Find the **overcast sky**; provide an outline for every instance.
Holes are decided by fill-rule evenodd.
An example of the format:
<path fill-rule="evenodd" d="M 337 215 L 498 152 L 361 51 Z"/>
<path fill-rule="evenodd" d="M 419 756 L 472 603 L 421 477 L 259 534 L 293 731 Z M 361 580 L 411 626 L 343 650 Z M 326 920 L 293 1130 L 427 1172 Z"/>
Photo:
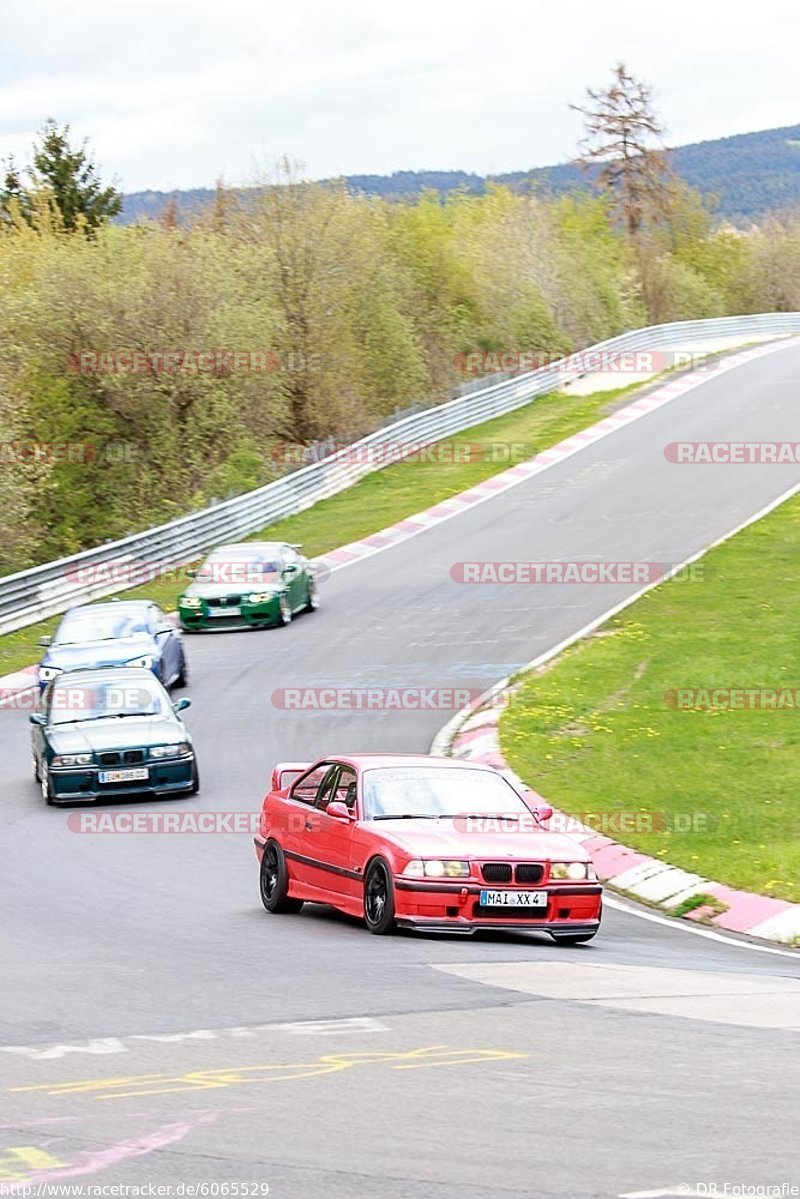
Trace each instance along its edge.
<path fill-rule="evenodd" d="M 586 85 L 602 85 L 619 58 L 655 89 L 671 145 L 800 122 L 800 96 L 797 89 L 800 6 L 796 0 L 763 0 L 752 6 L 725 0 L 605 0 L 398 0 L 185 0 L 12 0 L 4 10 L 0 62 L 0 156 L 26 161 L 34 135 L 48 116 L 70 123 L 76 136 L 88 136 L 103 173 L 127 191 L 212 185 L 220 174 L 230 183 L 246 182 L 284 153 L 300 159 L 312 177 L 409 169 L 467 169 L 483 174 L 544 165 L 568 158 L 580 133 L 579 119 L 567 105 L 582 100 Z"/>

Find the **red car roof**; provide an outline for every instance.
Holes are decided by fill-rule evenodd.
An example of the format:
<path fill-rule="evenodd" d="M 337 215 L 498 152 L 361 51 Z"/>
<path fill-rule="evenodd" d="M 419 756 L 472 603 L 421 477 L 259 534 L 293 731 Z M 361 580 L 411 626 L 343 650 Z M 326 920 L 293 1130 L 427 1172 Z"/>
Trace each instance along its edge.
<path fill-rule="evenodd" d="M 377 768 L 405 767 L 409 766 L 447 768 L 462 768 L 478 770 L 495 770 L 487 764 L 466 761 L 440 756 L 413 754 L 358 753 L 356 754 L 333 754 L 319 761 L 334 760 L 348 763 L 358 770 Z"/>

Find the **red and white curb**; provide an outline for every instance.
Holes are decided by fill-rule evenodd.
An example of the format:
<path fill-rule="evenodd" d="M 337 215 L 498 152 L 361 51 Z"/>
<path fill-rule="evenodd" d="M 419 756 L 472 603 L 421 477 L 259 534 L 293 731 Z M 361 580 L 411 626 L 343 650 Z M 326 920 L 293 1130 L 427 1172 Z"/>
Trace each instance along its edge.
<path fill-rule="evenodd" d="M 8 706 L 10 701 L 15 701 L 33 691 L 37 688 L 38 680 L 38 666 L 33 665 L 0 678 L 0 708 Z"/>
<path fill-rule="evenodd" d="M 599 877 L 615 889 L 669 911 L 697 894 L 709 895 L 715 902 L 713 907 L 705 905 L 690 910 L 683 918 L 735 932 L 784 943 L 791 943 L 800 936 L 800 905 L 731 888 L 635 851 L 554 809 L 554 814 L 566 822 L 571 836 L 583 845 L 592 857 Z M 498 726 L 502 711 L 495 698 L 492 708 L 475 710 L 463 720 L 447 746 L 451 756 L 487 764 L 501 770 L 542 803 L 550 802 L 533 791 L 511 769 L 504 759 L 499 741 Z M 715 904 L 725 905 L 719 912 Z"/>

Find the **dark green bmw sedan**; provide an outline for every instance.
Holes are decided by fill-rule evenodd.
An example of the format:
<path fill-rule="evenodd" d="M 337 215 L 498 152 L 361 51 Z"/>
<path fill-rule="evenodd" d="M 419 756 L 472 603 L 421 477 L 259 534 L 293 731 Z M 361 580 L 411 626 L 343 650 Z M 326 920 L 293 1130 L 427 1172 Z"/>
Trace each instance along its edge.
<path fill-rule="evenodd" d="M 97 801 L 123 794 L 158 797 L 199 791 L 199 774 L 191 737 L 179 715 L 191 702 L 185 698 L 173 703 L 163 686 L 148 669 L 111 667 L 61 673 L 45 687 L 31 721 L 33 772 L 47 804 L 56 805 Z"/>
<path fill-rule="evenodd" d="M 193 581 L 178 597 L 179 622 L 185 631 L 197 630 L 287 626 L 296 613 L 315 610 L 318 606 L 317 578 L 313 567 L 299 552 L 300 546 L 281 543 L 254 541 L 220 547 L 212 551 L 193 576 Z"/>

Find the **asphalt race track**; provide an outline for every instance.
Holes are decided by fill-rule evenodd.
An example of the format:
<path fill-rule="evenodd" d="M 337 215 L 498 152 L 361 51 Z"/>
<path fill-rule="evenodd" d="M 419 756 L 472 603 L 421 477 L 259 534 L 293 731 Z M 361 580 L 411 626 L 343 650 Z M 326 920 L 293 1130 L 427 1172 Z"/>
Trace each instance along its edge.
<path fill-rule="evenodd" d="M 800 1184 L 799 1135 L 800 957 L 794 952 L 760 952 L 737 939 L 709 938 L 613 908 L 593 944 L 568 950 L 542 936 L 496 935 L 477 938 L 370 937 L 358 923 L 321 908 L 277 918 L 261 910 L 252 841 L 248 835 L 80 835 L 67 829 L 68 813 L 46 808 L 31 777 L 25 714 L 1 711 L 3 864 L 0 880 L 0 1183 L 16 1179 L 108 1183 L 266 1183 L 278 1198 L 577 1199 L 722 1184 Z M 407 686 L 484 689 L 605 611 L 638 586 L 469 586 L 450 580 L 454 562 L 515 559 L 680 562 L 800 483 L 799 466 L 676 466 L 662 452 L 669 441 L 799 439 L 800 349 L 794 345 L 718 377 L 493 500 L 378 555 L 333 574 L 322 590 L 322 608 L 284 630 L 186 637 L 192 672 L 190 724 L 198 749 L 203 787 L 181 810 L 256 811 L 275 761 L 360 749 L 425 751 L 451 712 L 285 712 L 272 705 L 273 690 L 296 686 Z"/>

